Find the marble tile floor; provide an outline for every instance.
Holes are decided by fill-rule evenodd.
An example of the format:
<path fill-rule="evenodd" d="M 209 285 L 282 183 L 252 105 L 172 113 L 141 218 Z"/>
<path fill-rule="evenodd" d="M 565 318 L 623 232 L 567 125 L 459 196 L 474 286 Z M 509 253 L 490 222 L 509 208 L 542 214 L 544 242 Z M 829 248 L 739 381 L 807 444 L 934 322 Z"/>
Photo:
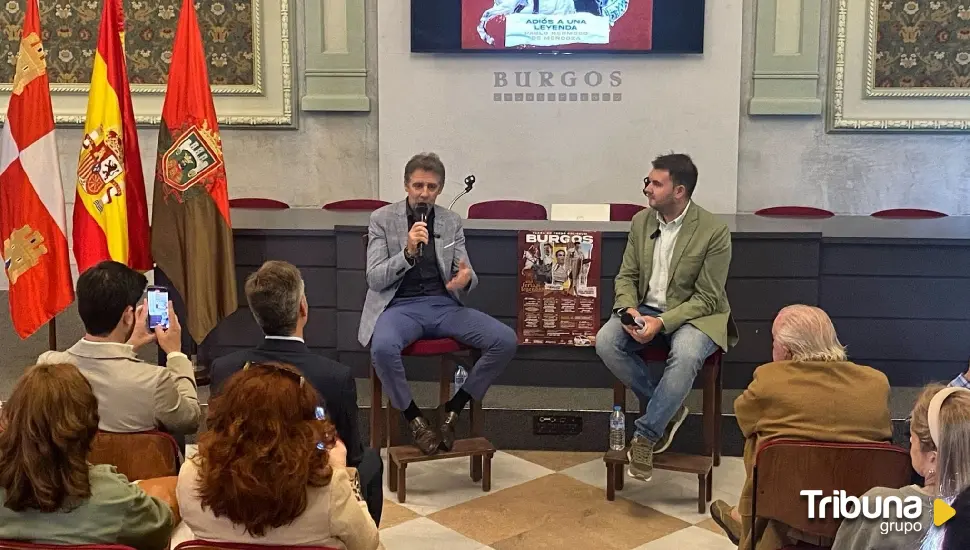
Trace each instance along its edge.
<path fill-rule="evenodd" d="M 629 478 L 613 503 L 605 499 L 605 468 L 601 453 L 542 451 L 498 451 L 492 461 L 492 490 L 488 494 L 468 478 L 468 459 L 462 458 L 410 464 L 408 468 L 406 503 L 398 504 L 394 495 L 387 492 L 381 526 L 381 539 L 387 550 L 536 550 L 570 548 L 582 541 L 581 547 L 608 550 L 657 550 L 668 549 L 727 550 L 735 548 L 707 514 L 697 514 L 696 501 L 697 480 L 695 475 L 656 470 L 652 481 L 645 483 Z M 714 473 L 714 498 L 736 503 L 745 477 L 741 458 L 725 457 Z"/>

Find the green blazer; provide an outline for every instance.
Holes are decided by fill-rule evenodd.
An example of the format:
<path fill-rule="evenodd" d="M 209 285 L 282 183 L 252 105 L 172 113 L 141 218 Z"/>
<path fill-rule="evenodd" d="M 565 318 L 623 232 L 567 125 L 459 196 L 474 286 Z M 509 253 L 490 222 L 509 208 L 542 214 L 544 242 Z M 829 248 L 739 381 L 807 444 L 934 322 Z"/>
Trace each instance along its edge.
<path fill-rule="evenodd" d="M 660 317 L 664 324 L 664 333 L 672 333 L 687 322 L 706 334 L 725 352 L 738 341 L 737 329 L 731 316 L 725 286 L 731 259 L 731 235 L 727 225 L 695 203 L 691 203 L 677 237 L 670 263 L 671 276 L 666 295 L 667 309 Z M 645 301 L 652 269 L 655 240 L 648 238 L 660 228 L 656 211 L 648 208 L 636 214 L 632 220 L 627 244 L 615 283 L 615 296 L 614 309 L 636 307 Z"/>

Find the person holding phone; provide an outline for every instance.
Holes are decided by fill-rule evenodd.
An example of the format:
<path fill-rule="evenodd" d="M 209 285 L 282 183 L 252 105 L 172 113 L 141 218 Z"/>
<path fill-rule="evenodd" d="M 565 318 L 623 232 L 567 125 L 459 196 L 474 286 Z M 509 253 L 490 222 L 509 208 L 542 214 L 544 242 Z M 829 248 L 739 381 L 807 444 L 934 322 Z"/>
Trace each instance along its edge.
<path fill-rule="evenodd" d="M 614 316 L 598 331 L 595 344 L 597 354 L 618 379 L 634 391 L 641 403 L 647 402 L 645 415 L 635 421 L 636 429 L 630 445 L 630 476 L 645 481 L 652 479 L 653 455 L 665 451 L 689 412 L 684 402 L 706 358 L 719 348 L 725 350 L 737 342 L 737 330 L 732 320 L 725 286 L 731 259 L 731 233 L 724 222 L 690 200 L 698 179 L 697 168 L 687 154 L 668 154 L 653 160 L 653 168 L 645 179 L 643 192 L 651 206 L 633 217 L 628 241 L 615 282 Z M 666 344 L 669 348 L 665 371 L 658 382 L 653 380 L 639 352 L 652 342 Z"/>
<path fill-rule="evenodd" d="M 44 352 L 38 359 L 39 364 L 57 364 L 66 363 L 76 365 L 91 385 L 99 404 L 100 430 L 125 433 L 144 431 L 159 428 L 175 434 L 189 434 L 197 431 L 202 417 L 192 363 L 181 350 L 181 326 L 164 289 L 155 286 L 147 299 L 143 298 L 147 283 L 144 275 L 119 262 L 104 261 L 88 269 L 78 278 L 76 295 L 78 311 L 85 329 L 85 335 L 68 350 Z M 136 356 L 137 349 L 154 341 L 167 353 L 167 367 L 161 367 L 144 362 Z M 156 315 L 149 329 L 149 301 L 154 301 L 154 311 L 161 309 L 166 313 Z"/>

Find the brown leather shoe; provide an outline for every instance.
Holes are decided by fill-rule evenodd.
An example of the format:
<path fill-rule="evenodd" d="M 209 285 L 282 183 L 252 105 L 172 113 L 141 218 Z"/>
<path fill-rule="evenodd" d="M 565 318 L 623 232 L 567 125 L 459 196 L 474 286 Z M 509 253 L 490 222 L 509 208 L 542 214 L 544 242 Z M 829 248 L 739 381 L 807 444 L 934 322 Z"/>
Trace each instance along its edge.
<path fill-rule="evenodd" d="M 451 451 L 453 447 L 455 439 L 455 426 L 458 420 L 458 414 L 452 411 L 448 411 L 445 405 L 440 405 L 438 412 L 438 418 L 440 419 L 439 428 L 441 439 L 441 448 L 446 451 Z"/>
<path fill-rule="evenodd" d="M 432 455 L 436 453 L 441 443 L 440 435 L 434 430 L 431 427 L 427 420 L 420 416 L 408 422 L 414 444 L 426 455 Z"/>

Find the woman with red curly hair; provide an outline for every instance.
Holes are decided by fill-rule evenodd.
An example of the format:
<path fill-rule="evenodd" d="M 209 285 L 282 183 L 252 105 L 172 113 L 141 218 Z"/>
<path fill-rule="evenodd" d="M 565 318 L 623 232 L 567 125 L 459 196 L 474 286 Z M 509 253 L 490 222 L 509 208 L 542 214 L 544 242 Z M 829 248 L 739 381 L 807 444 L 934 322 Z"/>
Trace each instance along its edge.
<path fill-rule="evenodd" d="M 177 495 L 184 525 L 191 529 L 191 538 L 214 541 L 271 545 L 316 545 L 351 550 L 373 550 L 381 548 L 378 530 L 352 480 L 352 472 L 346 468 L 346 447 L 337 439 L 334 425 L 323 417 L 319 395 L 292 366 L 275 363 L 250 364 L 229 379 L 221 393 L 210 402 L 207 422 L 208 430 L 200 437 L 197 456 L 185 463 L 179 474 Z"/>

